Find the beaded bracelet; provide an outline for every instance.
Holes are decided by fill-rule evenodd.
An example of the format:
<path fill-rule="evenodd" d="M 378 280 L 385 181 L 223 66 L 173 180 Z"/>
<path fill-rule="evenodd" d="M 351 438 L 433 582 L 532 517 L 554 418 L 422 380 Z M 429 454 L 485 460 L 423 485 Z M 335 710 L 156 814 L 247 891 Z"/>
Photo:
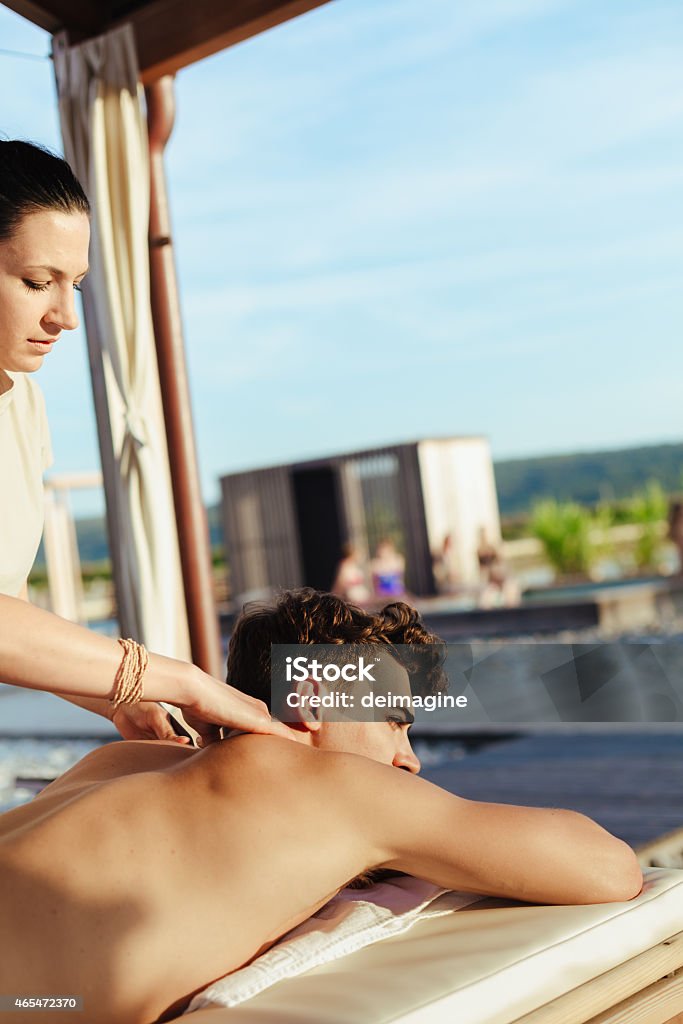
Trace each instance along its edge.
<path fill-rule="evenodd" d="M 143 692 L 142 680 L 148 664 L 148 652 L 144 646 L 131 639 L 118 638 L 118 643 L 124 648 L 124 653 L 115 677 L 112 697 L 110 701 L 114 710 L 123 705 L 135 704 L 142 700 Z"/>

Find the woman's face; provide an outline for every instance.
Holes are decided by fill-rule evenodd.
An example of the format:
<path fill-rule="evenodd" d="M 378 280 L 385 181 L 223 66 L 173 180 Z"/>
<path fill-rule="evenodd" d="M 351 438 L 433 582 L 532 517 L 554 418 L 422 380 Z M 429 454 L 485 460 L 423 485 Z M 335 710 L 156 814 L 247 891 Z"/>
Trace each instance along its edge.
<path fill-rule="evenodd" d="M 50 210 L 25 214 L 11 238 L 0 242 L 0 369 L 18 372 L 33 372 L 41 367 L 44 356 L 49 352 L 64 330 L 72 330 L 79 324 L 75 308 L 75 291 L 88 270 L 89 219 L 83 212 L 68 213 Z"/>

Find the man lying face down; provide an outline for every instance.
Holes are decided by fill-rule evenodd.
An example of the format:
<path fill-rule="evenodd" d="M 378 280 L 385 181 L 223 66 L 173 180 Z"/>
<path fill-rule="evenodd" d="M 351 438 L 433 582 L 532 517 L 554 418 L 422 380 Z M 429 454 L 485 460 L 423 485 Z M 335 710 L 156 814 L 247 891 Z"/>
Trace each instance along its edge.
<path fill-rule="evenodd" d="M 391 713 L 376 722 L 327 721 L 323 707 L 299 713 L 281 736 L 240 735 L 198 751 L 161 741 L 118 741 L 92 752 L 30 803 L 0 815 L 0 903 L 3 925 L 0 953 L 0 994 L 83 996 L 84 1012 L 59 1011 L 62 1024 L 147 1024 L 174 1019 L 198 990 L 256 956 L 313 913 L 352 880 L 378 870 L 404 871 L 446 888 L 556 905 L 625 901 L 639 893 L 643 878 L 632 850 L 588 818 L 574 811 L 482 803 L 459 798 L 415 776 L 420 767 L 408 740 L 408 715 Z M 270 696 L 270 643 L 383 645 L 389 653 L 395 644 L 434 649 L 421 685 L 435 693 L 443 686 L 438 640 L 424 629 L 416 612 L 399 602 L 373 616 L 328 594 L 307 590 L 284 594 L 274 607 L 248 610 L 236 624 L 229 655 L 229 682 L 265 700 Z M 408 685 L 403 667 L 396 662 L 392 686 Z M 32 1021 L 53 1021 L 54 1011 L 31 1011 Z M 2 1014 L 6 1024 L 25 1020 L 24 1010 Z"/>

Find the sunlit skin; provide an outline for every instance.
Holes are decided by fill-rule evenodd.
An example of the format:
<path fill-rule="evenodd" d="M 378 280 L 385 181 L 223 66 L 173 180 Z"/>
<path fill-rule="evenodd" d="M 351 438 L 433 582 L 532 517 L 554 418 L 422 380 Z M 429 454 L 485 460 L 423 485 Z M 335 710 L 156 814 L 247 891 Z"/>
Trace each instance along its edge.
<path fill-rule="evenodd" d="M 5 371 L 31 373 L 40 368 L 45 358 L 64 331 L 76 329 L 78 322 L 74 294 L 88 271 L 89 219 L 84 213 L 47 210 L 24 215 L 12 235 L 0 243 L 0 392 L 8 390 L 12 383 Z"/>
<path fill-rule="evenodd" d="M 329 722 L 321 733 L 317 731 L 309 731 L 311 726 L 303 733 L 296 732 L 294 737 L 320 750 L 355 753 L 379 762 L 401 768 L 414 774 L 418 774 L 421 766 L 419 760 L 412 749 L 408 732 L 410 726 L 404 718 L 401 710 L 389 714 L 383 723 L 375 722 L 368 723 L 351 721 Z"/>
<path fill-rule="evenodd" d="M 356 754 L 360 763 L 374 762 L 418 773 L 420 765 L 410 746 L 406 715 L 393 713 L 379 720 L 330 722 L 305 714 L 287 730 L 292 741 L 259 747 L 247 733 L 200 752 L 161 741 L 116 743 L 96 750 L 28 804 L 0 816 L 0 891 L 6 922 L 19 918 L 32 955 L 15 948 L 16 957 L 0 945 L 0 984 L 64 986 L 68 976 L 91 1008 L 99 1007 L 92 1024 L 126 1020 L 134 1024 L 174 1018 L 197 988 L 251 958 L 316 911 L 351 878 L 373 866 L 377 856 L 366 826 L 354 827 L 348 815 L 355 802 L 328 772 L 340 755 Z M 315 844 L 319 829 L 328 837 L 319 845 L 319 867 L 300 875 L 301 856 Z M 189 915 L 181 925 L 170 892 L 187 893 Z M 385 795 L 387 779 L 364 787 Z M 93 987 L 106 977 L 107 1000 Z M 274 865 L 297 884 L 285 887 Z M 353 837 L 351 847 L 340 838 L 345 834 Z"/>
<path fill-rule="evenodd" d="M 403 706 L 386 709 L 379 706 L 367 715 L 369 721 L 360 720 L 362 713 L 361 698 L 369 695 L 385 697 L 389 694 L 410 697 L 411 691 L 407 674 L 390 657 L 375 667 L 375 680 L 372 685 L 366 682 L 353 684 L 355 703 L 353 711 L 336 710 L 332 716 L 327 717 L 305 703 L 290 709 L 288 713 L 283 709 L 281 716 L 292 726 L 292 739 L 321 750 L 355 753 L 418 775 L 421 765 L 411 746 L 409 730 L 413 721 L 413 714 Z M 314 695 L 323 696 L 330 692 L 324 684 L 309 680 L 294 687 L 299 698 Z"/>
<path fill-rule="evenodd" d="M 571 811 L 467 802 L 416 777 L 420 764 L 410 748 L 406 709 L 369 722 L 326 721 L 324 713 L 303 714 L 287 729 L 290 737 L 240 735 L 197 752 L 161 741 L 113 743 L 94 751 L 31 802 L 0 816 L 0 902 L 9 942 L 0 947 L 0 991 L 77 993 L 85 998 L 87 1020 L 93 1024 L 146 1024 L 174 1019 L 193 994 L 222 975 L 243 965 L 317 910 L 354 877 L 378 867 L 407 872 L 439 886 L 538 902 L 577 903 L 629 900 L 639 892 L 643 878 L 632 850 L 588 819 Z M 63 1024 L 81 1024 L 82 1013 L 62 1013 Z M 52 1022 L 48 1013 L 33 1012 L 36 1024 Z M 20 1012 L 8 1012 L 6 1024 L 21 1023 Z"/>

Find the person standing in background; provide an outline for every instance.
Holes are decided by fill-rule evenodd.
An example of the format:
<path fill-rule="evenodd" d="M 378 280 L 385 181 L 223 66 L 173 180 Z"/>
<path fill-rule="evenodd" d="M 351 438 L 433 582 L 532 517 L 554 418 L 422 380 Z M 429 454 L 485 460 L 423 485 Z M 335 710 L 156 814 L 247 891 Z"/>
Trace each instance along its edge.
<path fill-rule="evenodd" d="M 679 560 L 678 574 L 683 575 L 683 501 L 679 500 L 674 500 L 670 503 L 668 519 L 668 536 L 676 548 Z"/>
<path fill-rule="evenodd" d="M 353 543 L 348 542 L 342 546 L 342 557 L 338 564 L 334 581 L 331 588 L 332 593 L 353 604 L 363 605 L 371 598 L 371 592 L 367 582 L 367 576 L 359 558 L 357 549 Z"/>
<path fill-rule="evenodd" d="M 519 605 L 520 596 L 519 589 L 515 580 L 510 578 L 498 548 L 488 540 L 486 528 L 482 526 L 479 530 L 479 543 L 477 551 L 482 589 L 479 600 L 480 608 L 492 608 L 497 602 L 509 607 Z"/>
<path fill-rule="evenodd" d="M 460 582 L 460 574 L 457 553 L 454 546 L 452 534 L 447 533 L 439 550 L 433 554 L 433 570 L 438 592 L 445 595 L 456 593 Z"/>
<path fill-rule="evenodd" d="M 405 573 L 405 560 L 402 554 L 397 550 L 393 540 L 389 538 L 383 538 L 377 545 L 375 555 L 370 564 L 375 599 L 391 599 L 403 596 L 406 592 L 404 579 Z"/>

